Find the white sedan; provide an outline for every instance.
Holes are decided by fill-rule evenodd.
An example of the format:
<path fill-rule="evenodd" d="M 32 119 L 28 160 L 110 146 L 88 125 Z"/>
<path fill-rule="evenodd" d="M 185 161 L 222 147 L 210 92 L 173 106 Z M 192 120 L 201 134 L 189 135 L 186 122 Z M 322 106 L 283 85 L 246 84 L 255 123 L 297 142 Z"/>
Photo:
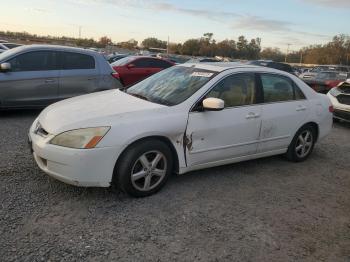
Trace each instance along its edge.
<path fill-rule="evenodd" d="M 328 97 L 315 92 L 295 76 L 278 70 L 235 63 L 217 63 L 213 64 L 185 64 L 173 67 L 154 75 L 124 91 L 118 90 L 106 91 L 68 99 L 47 107 L 34 122 L 30 129 L 29 139 L 35 160 L 41 169 L 54 178 L 73 185 L 107 187 L 114 183 L 122 190 L 133 196 L 146 196 L 157 192 L 165 183 L 172 172 L 180 174 L 195 170 L 273 155 L 284 154 L 292 161 L 302 161 L 309 157 L 316 142 L 326 136 L 332 129 L 332 107 Z"/>

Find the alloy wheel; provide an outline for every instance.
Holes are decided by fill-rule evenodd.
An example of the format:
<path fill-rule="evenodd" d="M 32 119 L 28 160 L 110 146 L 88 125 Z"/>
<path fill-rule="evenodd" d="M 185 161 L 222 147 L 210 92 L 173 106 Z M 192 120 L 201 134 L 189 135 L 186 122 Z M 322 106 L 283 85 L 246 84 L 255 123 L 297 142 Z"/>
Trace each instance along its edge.
<path fill-rule="evenodd" d="M 295 148 L 296 155 L 300 158 L 303 158 L 308 155 L 312 148 L 313 144 L 313 135 L 311 131 L 309 130 L 305 130 L 298 136 Z"/>
<path fill-rule="evenodd" d="M 144 191 L 149 191 L 153 189 L 159 185 L 165 177 L 167 170 L 167 160 L 165 156 L 161 152 L 157 151 L 150 151 L 141 155 L 135 162 L 131 171 L 131 180 L 132 184 L 137 190 Z"/>

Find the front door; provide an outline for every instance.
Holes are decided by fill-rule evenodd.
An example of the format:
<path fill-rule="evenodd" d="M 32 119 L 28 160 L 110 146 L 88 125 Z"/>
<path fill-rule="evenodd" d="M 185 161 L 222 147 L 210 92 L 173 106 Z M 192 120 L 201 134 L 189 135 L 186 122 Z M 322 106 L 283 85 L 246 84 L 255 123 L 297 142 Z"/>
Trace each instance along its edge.
<path fill-rule="evenodd" d="M 56 57 L 56 53 L 51 51 L 34 51 L 18 55 L 6 62 L 11 63 L 11 71 L 0 73 L 0 92 L 1 102 L 4 107 L 26 107 L 45 106 L 56 101 L 57 101 L 58 91 L 58 80 L 59 70 L 57 70 Z"/>
<path fill-rule="evenodd" d="M 204 165 L 209 163 L 227 160 L 249 155 L 255 154 L 257 150 L 261 123 L 261 105 L 256 104 L 257 98 L 256 78 L 255 74 L 247 73 L 240 73 L 231 75 L 222 80 L 207 94 L 205 98 L 212 97 L 223 99 L 225 103 L 225 108 L 221 111 L 203 111 L 199 110 L 190 112 L 186 134 L 187 138 L 186 155 L 188 166 Z"/>

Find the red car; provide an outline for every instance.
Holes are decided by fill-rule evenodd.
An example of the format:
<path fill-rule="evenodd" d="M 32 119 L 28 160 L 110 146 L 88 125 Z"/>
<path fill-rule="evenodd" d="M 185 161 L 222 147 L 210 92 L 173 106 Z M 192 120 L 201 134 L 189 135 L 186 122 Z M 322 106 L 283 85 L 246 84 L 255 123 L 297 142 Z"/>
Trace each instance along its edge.
<path fill-rule="evenodd" d="M 114 77 L 119 79 L 124 87 L 127 87 L 148 77 L 162 70 L 170 67 L 176 65 L 173 62 L 163 59 L 153 57 L 133 56 L 128 56 L 117 61 L 111 64 L 116 73 L 113 74 Z"/>

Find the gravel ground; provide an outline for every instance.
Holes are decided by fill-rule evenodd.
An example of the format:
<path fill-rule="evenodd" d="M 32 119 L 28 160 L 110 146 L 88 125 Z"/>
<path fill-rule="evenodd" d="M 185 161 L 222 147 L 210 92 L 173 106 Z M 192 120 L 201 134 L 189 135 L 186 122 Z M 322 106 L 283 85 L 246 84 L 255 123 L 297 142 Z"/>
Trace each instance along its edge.
<path fill-rule="evenodd" d="M 90 188 L 76 188 L 50 178 L 37 168 L 27 148 L 26 132 L 39 111 L 0 112 L 0 257 L 1 261 L 148 261 L 338 261 L 350 261 L 350 125 L 336 124 L 331 135 L 316 146 L 314 153 L 308 161 L 301 163 L 291 163 L 278 156 L 194 172 L 181 176 L 173 176 L 162 191 L 148 198 L 134 199 L 112 189 Z"/>

